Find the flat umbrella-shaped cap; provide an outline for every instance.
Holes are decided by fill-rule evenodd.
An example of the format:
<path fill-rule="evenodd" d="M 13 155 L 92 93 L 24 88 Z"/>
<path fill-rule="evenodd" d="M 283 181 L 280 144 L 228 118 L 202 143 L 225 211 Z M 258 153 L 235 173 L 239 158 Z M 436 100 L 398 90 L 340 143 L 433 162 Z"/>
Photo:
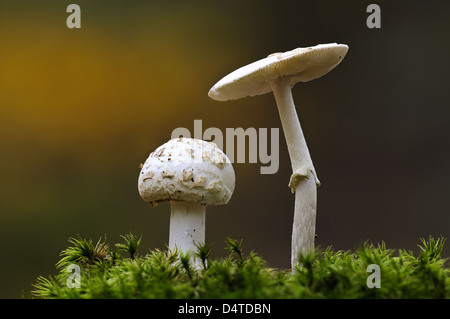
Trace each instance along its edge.
<path fill-rule="evenodd" d="M 348 50 L 348 46 L 343 44 L 331 43 L 329 44 L 322 44 L 311 47 L 303 48 L 299 48 L 282 53 L 274 53 L 265 58 L 242 67 L 229 74 L 223 78 L 212 87 L 208 94 L 213 99 L 220 101 L 233 100 L 242 98 L 248 96 L 254 96 L 264 94 L 272 91 L 270 82 L 282 77 L 290 77 L 291 88 L 298 82 L 307 82 L 318 78 L 324 75 L 333 69 L 342 61 Z"/>

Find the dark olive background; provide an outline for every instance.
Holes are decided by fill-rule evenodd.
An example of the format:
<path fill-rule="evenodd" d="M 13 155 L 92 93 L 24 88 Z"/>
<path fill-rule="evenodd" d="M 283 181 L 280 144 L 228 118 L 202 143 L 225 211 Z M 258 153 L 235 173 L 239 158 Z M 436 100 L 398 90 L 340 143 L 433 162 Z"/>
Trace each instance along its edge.
<path fill-rule="evenodd" d="M 243 239 L 244 251 L 256 250 L 273 267 L 290 268 L 290 242 L 294 197 L 287 186 L 291 170 L 280 122 L 272 94 L 228 102 L 216 102 L 207 96 L 208 90 L 223 76 L 239 67 L 276 52 L 323 43 L 335 42 L 349 45 L 349 52 L 341 64 L 329 74 L 315 81 L 297 84 L 292 90 L 302 125 L 322 186 L 318 189 L 317 246 L 333 245 L 335 249 L 352 249 L 367 240 L 376 243 L 384 241 L 389 248 L 402 248 L 418 251 L 419 238 L 431 235 L 449 237 L 450 212 L 449 197 L 450 158 L 449 143 L 449 89 L 450 23 L 448 17 L 450 3 L 445 1 L 376 1 L 381 7 L 381 29 L 368 29 L 366 23 L 368 1 L 112 1 L 75 1 L 81 8 L 82 29 L 67 29 L 66 24 L 68 1 L 0 1 L 0 3 L 0 293 L 1 298 L 27 297 L 37 276 L 56 274 L 55 265 L 69 237 L 78 235 L 95 240 L 106 234 L 109 243 L 120 241 L 119 235 L 131 232 L 143 236 L 142 254 L 153 248 L 164 248 L 168 239 L 169 205 L 164 203 L 153 209 L 138 196 L 137 185 L 139 166 L 152 150 L 169 139 L 173 128 L 184 127 L 193 130 L 194 119 L 202 119 L 204 128 L 280 128 L 280 170 L 274 175 L 260 175 L 261 163 L 238 163 L 234 164 L 237 180 L 234 196 L 227 206 L 207 207 L 207 242 L 212 245 L 212 256 L 224 256 L 224 238 Z M 450 253 L 448 242 L 444 254 L 447 258 Z"/>

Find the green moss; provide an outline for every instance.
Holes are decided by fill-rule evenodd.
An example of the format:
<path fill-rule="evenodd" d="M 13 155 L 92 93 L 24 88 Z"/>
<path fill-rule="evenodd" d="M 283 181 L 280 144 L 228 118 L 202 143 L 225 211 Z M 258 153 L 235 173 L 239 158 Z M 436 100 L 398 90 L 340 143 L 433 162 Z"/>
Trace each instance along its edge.
<path fill-rule="evenodd" d="M 195 269 L 190 262 L 190 257 L 182 254 L 155 249 L 142 256 L 137 253 L 141 240 L 130 234 L 122 237 L 124 242 L 115 245 L 117 251 L 101 238 L 97 243 L 81 238 L 69 238 L 70 246 L 61 253 L 61 260 L 56 264 L 60 274 L 54 277 L 37 277 L 32 295 L 39 298 L 284 298 L 450 298 L 450 272 L 441 256 L 445 238 L 422 240 L 421 251 L 416 257 L 412 252 L 403 250 L 396 251 L 386 248 L 385 244 L 377 245 L 366 243 L 354 251 L 335 251 L 331 248 L 300 256 L 301 262 L 293 273 L 268 267 L 265 261 L 255 253 L 244 254 L 240 242 L 230 239 L 226 239 L 226 248 L 231 251 L 226 258 L 210 259 L 210 248 L 205 246 L 198 247 L 198 255 L 203 265 Z M 379 288 L 369 288 L 367 284 L 371 271 L 368 272 L 368 266 L 373 264 L 379 266 Z M 77 274 L 67 271 L 67 267 L 75 263 L 80 269 L 79 288 L 69 288 L 67 282 L 72 282 Z"/>

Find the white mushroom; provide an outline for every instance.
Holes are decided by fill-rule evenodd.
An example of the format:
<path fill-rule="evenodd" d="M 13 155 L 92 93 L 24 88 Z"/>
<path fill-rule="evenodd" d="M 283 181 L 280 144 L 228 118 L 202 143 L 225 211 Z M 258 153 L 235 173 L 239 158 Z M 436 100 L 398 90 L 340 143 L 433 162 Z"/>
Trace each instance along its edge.
<path fill-rule="evenodd" d="M 348 50 L 348 45 L 332 43 L 303 48 L 299 48 L 283 53 L 272 54 L 265 58 L 240 68 L 224 77 L 212 87 L 208 94 L 212 98 L 219 101 L 234 100 L 249 96 L 254 96 L 273 91 L 276 101 L 291 161 L 293 173 L 290 179 L 289 186 L 295 194 L 295 203 L 292 240 L 291 265 L 293 270 L 300 253 L 307 253 L 314 249 L 316 211 L 316 187 L 320 185 L 299 121 L 291 92 L 291 88 L 298 82 L 306 82 L 321 77 L 333 69 L 342 61 Z"/>
<path fill-rule="evenodd" d="M 196 251 L 196 244 L 205 244 L 205 213 L 207 205 L 220 205 L 228 203 L 233 193 L 235 185 L 235 174 L 231 163 L 227 156 L 213 143 L 191 138 L 179 138 L 173 139 L 162 145 L 152 152 L 142 166 L 138 181 L 139 195 L 154 206 L 163 201 L 170 201 L 171 207 L 169 243 L 169 250 L 177 249 L 185 253 Z M 194 264 L 200 263 L 192 253 Z"/>

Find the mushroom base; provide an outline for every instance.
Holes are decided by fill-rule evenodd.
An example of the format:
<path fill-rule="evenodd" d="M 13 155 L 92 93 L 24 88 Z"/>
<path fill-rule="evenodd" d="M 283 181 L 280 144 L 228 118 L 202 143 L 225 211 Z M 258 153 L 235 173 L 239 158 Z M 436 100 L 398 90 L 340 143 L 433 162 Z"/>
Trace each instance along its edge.
<path fill-rule="evenodd" d="M 314 250 L 315 244 L 315 232 L 317 203 L 317 189 L 316 182 L 310 171 L 307 177 L 301 180 L 297 185 L 295 192 L 295 205 L 292 236 L 292 247 L 291 260 L 292 270 L 295 271 L 295 266 L 299 261 L 298 259 L 300 254 L 310 253 Z"/>
<path fill-rule="evenodd" d="M 181 252 L 186 253 L 190 252 L 195 264 L 196 260 L 195 253 L 197 249 L 196 245 L 203 245 L 205 242 L 205 218 L 206 206 L 198 203 L 178 201 L 171 201 L 170 233 L 169 238 L 169 249 L 173 250 L 177 249 Z"/>

